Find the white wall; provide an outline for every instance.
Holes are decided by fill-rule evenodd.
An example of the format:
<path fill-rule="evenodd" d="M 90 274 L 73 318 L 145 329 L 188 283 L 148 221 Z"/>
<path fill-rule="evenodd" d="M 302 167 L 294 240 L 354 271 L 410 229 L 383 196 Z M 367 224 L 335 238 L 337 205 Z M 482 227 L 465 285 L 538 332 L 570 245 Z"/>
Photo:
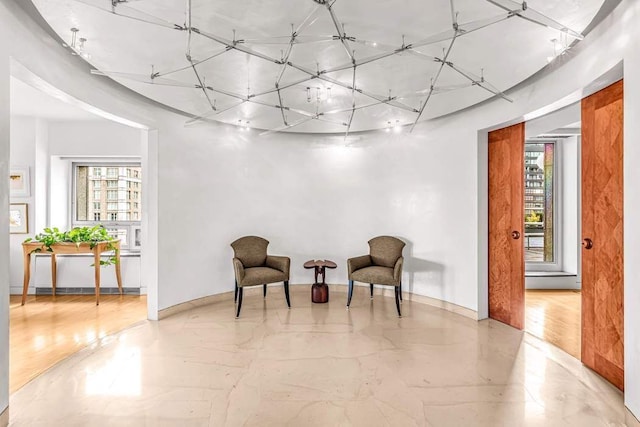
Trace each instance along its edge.
<path fill-rule="evenodd" d="M 376 235 L 387 234 L 398 236 L 406 241 L 403 283 L 407 290 L 475 309 L 477 305 L 474 268 L 476 229 L 476 189 L 470 185 L 476 173 L 476 141 L 467 132 L 418 132 L 410 136 L 382 132 L 367 134 L 346 146 L 342 137 L 317 137 L 279 134 L 267 138 L 225 127 L 205 126 L 199 129 L 185 129 L 178 124 L 160 139 L 159 195 L 160 229 L 160 277 L 167 283 L 187 283 L 191 285 L 167 287 L 159 295 L 160 308 L 208 295 L 232 290 L 234 281 L 231 265 L 232 251 L 229 244 L 241 235 L 256 234 L 271 240 L 270 252 L 291 256 L 291 284 L 311 283 L 310 273 L 301 266 L 308 259 L 328 258 L 337 262 L 338 269 L 327 274 L 330 283 L 346 283 L 346 258 L 368 253 L 367 241 Z M 208 243 L 206 252 L 194 241 Z"/>
<path fill-rule="evenodd" d="M 30 196 L 18 198 L 13 197 L 9 198 L 11 203 L 28 203 L 28 214 L 29 234 L 10 234 L 10 257 L 11 261 L 10 278 L 10 284 L 21 289 L 22 283 L 22 250 L 21 243 L 28 237 L 33 236 L 34 230 L 36 208 L 35 203 L 34 184 L 39 177 L 35 169 L 36 139 L 36 118 L 12 117 L 10 123 L 10 165 L 27 166 L 30 171 Z"/>
<path fill-rule="evenodd" d="M 0 220 L 0 224 L 8 224 L 9 200 L 9 177 L 10 123 L 10 115 L 8 99 L 10 94 L 9 79 L 9 48 L 7 44 L 9 40 L 0 28 L 0 168 Z M 8 420 L 7 410 L 9 403 L 9 232 L 8 227 L 4 226 L 0 228 L 0 424 Z"/>
<path fill-rule="evenodd" d="M 38 75 L 75 98 L 158 130 L 157 169 L 149 179 L 157 179 L 157 212 L 149 212 L 148 222 L 157 221 L 158 287 L 158 309 L 195 298 L 233 289 L 229 242 L 241 234 L 259 233 L 272 241 L 271 252 L 292 255 L 292 282 L 310 282 L 308 274 L 299 265 L 307 258 L 333 257 L 342 267 L 329 273 L 329 282 L 345 282 L 344 258 L 366 252 L 366 240 L 374 234 L 392 233 L 410 241 L 407 266 L 405 282 L 413 272 L 412 291 L 436 297 L 486 313 L 486 228 L 480 226 L 486 217 L 485 155 L 478 151 L 478 137 L 490 129 L 530 117 L 530 113 L 571 94 L 575 103 L 583 94 L 582 90 L 623 60 L 626 87 L 625 113 L 628 118 L 640 115 L 640 51 L 636 48 L 640 35 L 640 1 L 624 0 L 610 16 L 570 53 L 525 85 L 509 93 L 516 102 L 491 101 L 464 112 L 418 126 L 413 134 L 389 137 L 384 134 L 368 134 L 345 149 L 340 138 L 287 135 L 276 135 L 265 138 L 216 125 L 186 130 L 182 125 L 184 118 L 160 111 L 129 92 L 90 77 L 85 67 L 46 39 L 41 30 L 24 18 L 13 2 L 4 0 L 0 4 L 1 33 L 13 40 L 12 53 Z M 626 403 L 635 414 L 640 414 L 640 330 L 632 326 L 640 323 L 640 290 L 632 280 L 640 275 L 640 264 L 631 261 L 640 255 L 640 224 L 633 220 L 640 207 L 640 193 L 625 191 L 625 277 L 625 315 Z M 640 187 L 640 171 L 635 166 L 640 158 L 640 125 L 633 119 L 625 121 L 625 188 L 630 189 Z"/>
<path fill-rule="evenodd" d="M 558 144 L 561 152 L 561 172 L 560 176 L 562 183 L 561 202 L 562 210 L 561 227 L 563 271 L 579 276 L 579 261 L 580 243 L 579 234 L 580 214 L 578 206 L 579 194 L 579 187 L 578 187 L 580 172 L 578 168 L 579 150 L 579 136 L 574 136 L 560 140 Z"/>

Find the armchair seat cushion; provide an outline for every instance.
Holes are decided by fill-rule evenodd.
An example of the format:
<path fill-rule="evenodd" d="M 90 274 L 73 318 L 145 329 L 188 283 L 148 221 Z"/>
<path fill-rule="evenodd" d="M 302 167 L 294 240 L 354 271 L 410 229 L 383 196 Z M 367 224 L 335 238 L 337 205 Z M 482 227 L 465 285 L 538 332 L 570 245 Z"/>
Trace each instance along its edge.
<path fill-rule="evenodd" d="M 399 284 L 394 278 L 394 270 L 395 269 L 381 266 L 371 266 L 356 270 L 351 275 L 350 279 L 355 281 L 385 285 L 398 286 Z"/>
<path fill-rule="evenodd" d="M 268 267 L 253 267 L 249 268 L 245 268 L 244 272 L 245 274 L 242 281 L 238 283 L 238 286 L 251 286 L 263 284 L 274 283 L 287 280 L 287 274 L 279 270 Z"/>

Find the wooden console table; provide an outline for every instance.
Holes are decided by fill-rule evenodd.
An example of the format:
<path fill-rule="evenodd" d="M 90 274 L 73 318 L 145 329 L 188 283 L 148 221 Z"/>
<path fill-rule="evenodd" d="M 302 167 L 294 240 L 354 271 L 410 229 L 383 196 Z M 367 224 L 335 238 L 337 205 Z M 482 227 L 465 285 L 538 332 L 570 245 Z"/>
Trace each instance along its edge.
<path fill-rule="evenodd" d="M 92 249 L 89 243 L 58 243 L 52 245 L 53 252 L 49 252 L 45 246 L 39 242 L 32 242 L 23 243 L 24 280 L 23 282 L 22 305 L 25 305 L 30 278 L 31 255 L 35 253 L 51 255 L 52 289 L 53 296 L 56 294 L 57 264 L 56 255 L 63 254 L 70 254 L 93 253 L 94 257 L 96 305 L 99 305 L 100 291 L 100 261 L 102 253 L 115 250 L 115 256 L 116 260 L 115 267 L 117 281 L 120 295 L 123 293 L 121 276 L 120 261 L 120 240 L 98 242 Z"/>

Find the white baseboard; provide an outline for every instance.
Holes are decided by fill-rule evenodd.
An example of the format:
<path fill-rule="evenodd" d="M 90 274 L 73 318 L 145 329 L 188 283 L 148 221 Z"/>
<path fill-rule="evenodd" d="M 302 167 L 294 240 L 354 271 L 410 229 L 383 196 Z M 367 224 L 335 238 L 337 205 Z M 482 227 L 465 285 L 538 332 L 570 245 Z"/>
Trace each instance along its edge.
<path fill-rule="evenodd" d="M 7 427 L 9 423 L 9 407 L 8 407 L 1 413 L 0 414 L 0 427 Z"/>
<path fill-rule="evenodd" d="M 525 277 L 525 289 L 563 289 L 580 290 L 582 284 L 577 281 L 577 276 L 573 275 L 561 275 L 559 276 L 529 276 Z"/>
<path fill-rule="evenodd" d="M 205 297 L 179 304 L 163 309 L 159 310 L 158 315 L 159 320 L 163 319 L 175 314 L 205 305 L 211 304 L 217 302 L 231 300 L 234 296 L 234 291 L 230 291 L 223 293 Z M 443 309 L 463 316 L 474 320 L 478 320 L 478 316 L 476 311 L 451 303 L 433 298 L 415 294 L 404 291 L 403 295 L 404 299 L 415 302 Z M 394 291 L 392 287 L 374 287 L 374 294 L 391 298 L 395 298 Z M 346 284 L 329 284 L 330 292 L 336 292 L 347 293 L 348 287 Z M 262 295 L 262 287 L 258 286 L 244 289 L 245 296 L 254 294 L 258 295 Z M 289 285 L 292 286 L 306 286 L 310 287 L 312 285 Z"/>
<path fill-rule="evenodd" d="M 629 409 L 625 407 L 625 424 L 629 427 L 640 427 L 640 422 Z"/>

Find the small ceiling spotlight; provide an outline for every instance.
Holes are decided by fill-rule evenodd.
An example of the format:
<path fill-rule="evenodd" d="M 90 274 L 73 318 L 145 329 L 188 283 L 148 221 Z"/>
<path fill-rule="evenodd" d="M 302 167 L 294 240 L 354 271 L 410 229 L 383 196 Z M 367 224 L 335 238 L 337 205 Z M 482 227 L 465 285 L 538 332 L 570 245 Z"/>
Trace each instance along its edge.
<path fill-rule="evenodd" d="M 91 55 L 85 51 L 85 44 L 87 41 L 87 39 L 83 37 L 79 38 L 77 36 L 80 29 L 73 27 L 70 29 L 71 33 L 71 40 L 69 44 L 63 42 L 63 46 L 71 49 L 71 54 L 75 56 L 81 56 L 87 60 L 91 58 Z"/>
<path fill-rule="evenodd" d="M 307 102 L 311 102 L 311 88 L 309 87 L 306 88 L 307 94 Z"/>
<path fill-rule="evenodd" d="M 549 63 L 553 61 L 557 57 L 563 55 L 568 51 L 570 47 L 568 44 L 568 40 L 566 32 L 560 31 L 560 39 L 555 38 L 550 40 L 553 45 L 553 52 L 552 56 L 547 56 L 547 62 Z"/>
<path fill-rule="evenodd" d="M 237 125 L 240 131 L 250 131 L 250 122 L 248 121 L 243 121 L 242 119 L 238 119 Z"/>
<path fill-rule="evenodd" d="M 395 133 L 400 133 L 402 129 L 401 124 L 400 126 L 399 120 L 396 120 L 394 127 L 394 129 L 393 127 Z"/>
<path fill-rule="evenodd" d="M 388 134 L 391 131 L 392 127 L 391 121 L 388 121 L 385 130 Z"/>

